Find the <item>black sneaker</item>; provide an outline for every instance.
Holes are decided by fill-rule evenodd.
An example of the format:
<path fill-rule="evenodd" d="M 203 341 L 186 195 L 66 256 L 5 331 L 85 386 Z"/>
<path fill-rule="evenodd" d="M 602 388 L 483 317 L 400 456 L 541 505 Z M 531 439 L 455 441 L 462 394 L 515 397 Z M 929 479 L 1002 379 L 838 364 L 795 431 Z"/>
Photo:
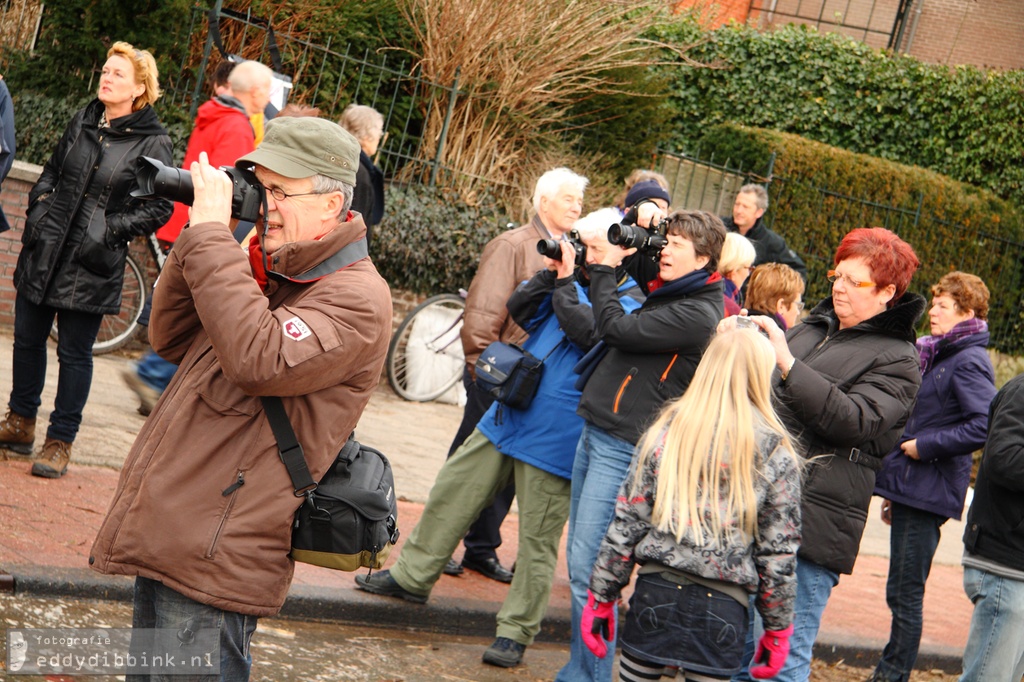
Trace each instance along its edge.
<path fill-rule="evenodd" d="M 358 588 L 373 594 L 396 597 L 415 603 L 423 604 L 427 601 L 428 596 L 415 594 L 404 589 L 390 575 L 389 570 L 381 570 L 368 575 L 357 575 L 355 579 Z"/>
<path fill-rule="evenodd" d="M 527 646 L 504 637 L 498 637 L 484 653 L 482 659 L 484 663 L 495 666 L 506 668 L 510 668 L 520 664 L 524 653 Z"/>

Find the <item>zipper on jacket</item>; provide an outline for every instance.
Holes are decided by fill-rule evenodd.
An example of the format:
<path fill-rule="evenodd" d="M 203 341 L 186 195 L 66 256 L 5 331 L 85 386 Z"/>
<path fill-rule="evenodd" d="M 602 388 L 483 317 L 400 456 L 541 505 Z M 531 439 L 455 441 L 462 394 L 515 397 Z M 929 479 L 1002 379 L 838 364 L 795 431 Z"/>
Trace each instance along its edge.
<path fill-rule="evenodd" d="M 637 368 L 632 368 L 621 384 L 619 389 L 616 394 L 613 406 L 613 414 L 619 414 L 619 407 L 621 399 L 626 389 L 637 372 Z"/>
<path fill-rule="evenodd" d="M 668 365 L 663 373 L 660 378 L 659 387 L 664 384 L 667 379 L 670 372 L 674 364 L 678 357 L 678 352 L 672 356 L 672 357 Z"/>
<path fill-rule="evenodd" d="M 244 472 L 239 472 L 237 476 L 237 480 L 231 485 L 222 492 L 222 496 L 227 497 L 240 487 L 245 484 L 244 477 Z"/>
<path fill-rule="evenodd" d="M 233 484 L 223 491 L 222 495 L 230 498 L 219 523 L 209 547 L 204 558 L 212 559 L 221 534 L 231 513 L 237 494 L 238 489 L 244 484 L 244 471 L 238 471 L 236 480 Z"/>

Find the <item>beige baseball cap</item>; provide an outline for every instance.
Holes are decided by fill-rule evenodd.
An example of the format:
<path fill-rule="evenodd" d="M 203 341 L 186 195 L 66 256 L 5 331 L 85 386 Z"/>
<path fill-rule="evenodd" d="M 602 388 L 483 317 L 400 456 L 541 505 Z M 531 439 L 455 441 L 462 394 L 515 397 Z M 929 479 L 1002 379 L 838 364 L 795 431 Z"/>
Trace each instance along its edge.
<path fill-rule="evenodd" d="M 256 150 L 239 158 L 235 165 L 242 168 L 257 164 L 288 178 L 304 178 L 316 175 L 323 175 L 354 186 L 359 162 L 360 146 L 355 137 L 335 123 L 327 120 L 313 117 L 283 117 L 269 121 L 266 125 L 264 138 Z"/>

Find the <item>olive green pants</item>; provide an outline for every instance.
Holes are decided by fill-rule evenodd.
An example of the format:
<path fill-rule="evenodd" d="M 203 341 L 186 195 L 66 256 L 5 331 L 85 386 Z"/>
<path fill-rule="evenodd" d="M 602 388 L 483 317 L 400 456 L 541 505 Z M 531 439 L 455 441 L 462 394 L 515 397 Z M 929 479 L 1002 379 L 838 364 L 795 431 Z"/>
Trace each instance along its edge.
<path fill-rule="evenodd" d="M 391 569 L 391 575 L 404 590 L 423 595 L 429 594 L 455 549 L 478 515 L 502 489 L 514 480 L 519 512 L 518 548 L 513 582 L 497 618 L 497 636 L 508 638 L 525 645 L 531 645 L 547 609 L 556 563 L 560 538 L 568 516 L 570 493 L 570 481 L 500 453 L 479 430 L 475 430 L 464 443 L 443 465 L 432 488 L 420 521 L 404 544 L 397 562 Z"/>

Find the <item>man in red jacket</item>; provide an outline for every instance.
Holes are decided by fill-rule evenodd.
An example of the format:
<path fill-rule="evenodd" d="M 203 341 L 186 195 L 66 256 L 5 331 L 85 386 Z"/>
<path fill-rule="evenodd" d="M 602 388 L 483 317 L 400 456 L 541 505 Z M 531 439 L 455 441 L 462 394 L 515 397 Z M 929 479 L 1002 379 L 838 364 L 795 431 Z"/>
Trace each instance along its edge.
<path fill-rule="evenodd" d="M 228 75 L 227 88 L 217 88 L 217 94 L 199 107 L 197 118 L 187 147 L 182 168 L 188 169 L 193 162 L 198 162 L 200 152 L 206 152 L 212 167 L 232 166 L 237 159 L 255 150 L 255 135 L 249 118 L 255 113 L 261 113 L 269 100 L 273 71 L 263 64 L 253 61 L 245 61 L 233 67 Z M 140 401 L 139 412 L 145 416 L 149 414 L 178 367 L 150 351 L 137 363 L 131 363 L 122 373 L 123 380 L 137 395 Z M 162 248 L 168 252 L 189 219 L 189 206 L 175 202 L 172 217 L 155 233 Z"/>

